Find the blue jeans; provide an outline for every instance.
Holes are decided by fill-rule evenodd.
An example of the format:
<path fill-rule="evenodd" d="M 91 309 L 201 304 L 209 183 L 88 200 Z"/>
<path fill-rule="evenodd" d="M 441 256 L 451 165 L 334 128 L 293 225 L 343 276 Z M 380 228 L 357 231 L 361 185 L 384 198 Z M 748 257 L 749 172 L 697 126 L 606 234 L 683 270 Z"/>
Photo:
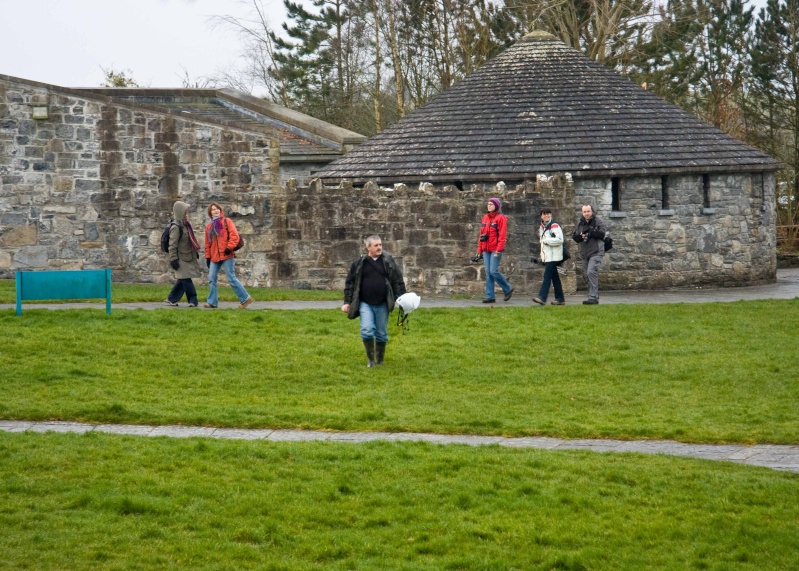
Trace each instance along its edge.
<path fill-rule="evenodd" d="M 500 286 L 504 294 L 507 294 L 512 288 L 505 277 L 499 271 L 499 266 L 502 256 L 502 252 L 484 252 L 484 263 L 486 275 L 486 299 L 495 299 L 495 283 Z"/>
<path fill-rule="evenodd" d="M 217 280 L 220 267 L 224 269 L 225 274 L 230 285 L 238 298 L 240 303 L 244 303 L 250 296 L 235 275 L 235 258 L 230 258 L 219 262 L 211 262 L 209 269 L 209 294 L 207 300 L 208 305 L 218 306 L 218 301 Z"/>
<path fill-rule="evenodd" d="M 359 308 L 360 318 L 360 330 L 361 338 L 366 340 L 370 339 L 374 339 L 378 342 L 386 343 L 388 340 L 388 308 L 386 303 L 378 305 L 371 305 L 365 302 L 360 302 Z"/>
<path fill-rule="evenodd" d="M 542 301 L 546 301 L 551 284 L 554 286 L 555 299 L 558 301 L 565 301 L 565 299 L 559 275 L 557 271 L 557 262 L 547 262 L 545 265 L 543 280 L 538 296 Z"/>

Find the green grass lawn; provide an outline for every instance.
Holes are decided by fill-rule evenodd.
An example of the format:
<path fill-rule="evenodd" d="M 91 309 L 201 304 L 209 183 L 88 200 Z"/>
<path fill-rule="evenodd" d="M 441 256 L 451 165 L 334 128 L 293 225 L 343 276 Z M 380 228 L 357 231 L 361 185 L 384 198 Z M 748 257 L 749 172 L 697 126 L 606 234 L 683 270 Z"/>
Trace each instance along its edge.
<path fill-rule="evenodd" d="M 132 284 L 112 283 L 112 303 L 163 302 L 172 288 L 172 284 Z M 305 290 L 281 288 L 254 288 L 247 287 L 247 291 L 258 301 L 303 300 L 307 301 L 326 300 L 343 300 L 343 294 L 339 291 L 317 290 Z M 16 303 L 16 289 L 15 280 L 0 280 L 0 304 L 11 304 Z M 224 285 L 220 279 L 219 296 L 220 301 L 238 301 L 231 288 Z M 202 303 L 208 296 L 208 286 L 195 282 L 199 298 Z M 47 300 L 43 301 L 25 301 L 23 305 L 42 303 L 66 303 L 71 300 Z"/>
<path fill-rule="evenodd" d="M 419 443 L 279 443 L 130 437 L 99 434 L 0 434 L 0 569 L 19 570 L 107 569 L 434 570 L 504 570 L 797 569 L 799 559 L 799 475 L 732 464 L 658 456 L 434 445 Z"/>
<path fill-rule="evenodd" d="M 796 328 L 799 299 L 732 303 L 542 308 L 419 309 L 413 316 L 411 333 L 401 336 L 392 322 L 386 367 L 367 370 L 356 321 L 349 321 L 338 311 L 117 311 L 109 316 L 101 310 L 26 310 L 22 317 L 9 310 L 0 312 L 3 342 L 0 352 L 0 419 L 51 419 L 126 423 L 351 430 L 412 431 L 522 436 L 539 435 L 574 438 L 669 439 L 692 442 L 799 443 L 799 362 L 796 358 Z"/>

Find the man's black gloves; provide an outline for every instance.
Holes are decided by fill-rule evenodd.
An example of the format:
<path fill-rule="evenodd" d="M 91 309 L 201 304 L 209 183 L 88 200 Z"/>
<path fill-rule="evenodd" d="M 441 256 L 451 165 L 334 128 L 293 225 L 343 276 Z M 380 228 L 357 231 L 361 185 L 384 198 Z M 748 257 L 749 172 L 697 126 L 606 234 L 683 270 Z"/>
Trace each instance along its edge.
<path fill-rule="evenodd" d="M 224 254 L 226 255 L 230 255 L 232 252 L 233 251 L 229 248 L 227 248 L 224 250 Z"/>
<path fill-rule="evenodd" d="M 209 269 L 211 264 L 211 260 L 210 258 L 206 258 L 206 264 Z"/>
<path fill-rule="evenodd" d="M 178 270 L 180 266 L 179 260 L 177 259 L 173 260 L 171 260 L 170 263 L 171 267 L 175 270 Z"/>

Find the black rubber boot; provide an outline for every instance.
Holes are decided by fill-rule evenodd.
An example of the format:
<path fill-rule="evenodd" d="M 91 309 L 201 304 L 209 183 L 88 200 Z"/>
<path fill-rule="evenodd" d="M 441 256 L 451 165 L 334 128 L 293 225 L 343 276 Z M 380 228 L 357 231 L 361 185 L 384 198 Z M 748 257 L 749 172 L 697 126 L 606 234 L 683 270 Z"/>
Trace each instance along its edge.
<path fill-rule="evenodd" d="M 386 343 L 382 342 L 376 341 L 375 345 L 376 349 L 376 366 L 382 366 L 384 362 L 384 357 L 385 353 Z"/>
<path fill-rule="evenodd" d="M 367 367 L 371 368 L 375 366 L 375 343 L 374 339 L 363 339 L 363 343 L 365 348 L 368 360 L 368 363 Z"/>

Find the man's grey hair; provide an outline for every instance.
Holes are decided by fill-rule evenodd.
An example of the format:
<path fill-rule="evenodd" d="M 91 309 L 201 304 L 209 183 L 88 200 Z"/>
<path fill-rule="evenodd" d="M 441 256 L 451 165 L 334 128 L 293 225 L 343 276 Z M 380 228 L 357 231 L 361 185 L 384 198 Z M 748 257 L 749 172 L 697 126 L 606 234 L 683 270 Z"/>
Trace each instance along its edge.
<path fill-rule="evenodd" d="M 364 241 L 364 243 L 367 248 L 373 244 L 374 242 L 378 241 L 382 242 L 382 240 L 379 236 L 375 235 L 374 235 L 367 237 Z"/>

